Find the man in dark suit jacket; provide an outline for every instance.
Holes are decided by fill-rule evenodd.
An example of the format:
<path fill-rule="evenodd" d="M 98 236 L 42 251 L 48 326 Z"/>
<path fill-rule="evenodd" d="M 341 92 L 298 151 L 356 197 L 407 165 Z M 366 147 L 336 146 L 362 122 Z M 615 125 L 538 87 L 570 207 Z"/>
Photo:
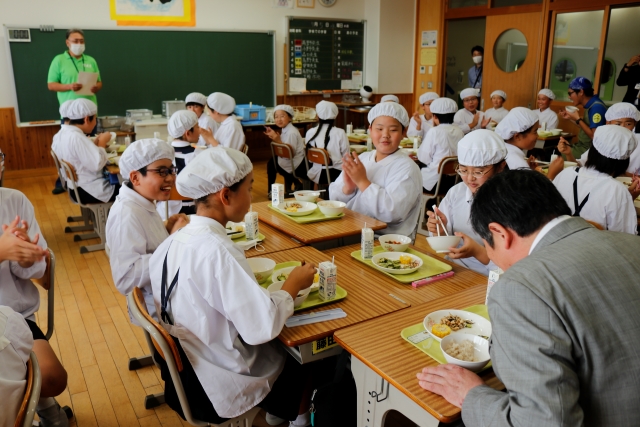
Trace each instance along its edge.
<path fill-rule="evenodd" d="M 490 346 L 494 372 L 506 387 L 506 391 L 498 391 L 486 386 L 476 374 L 454 365 L 441 365 L 435 368 L 425 368 L 418 376 L 421 386 L 444 397 L 461 408 L 465 426 L 494 426 L 529 425 L 539 427 L 554 426 L 638 426 L 640 415 L 638 400 L 640 393 L 640 312 L 640 238 L 627 234 L 597 230 L 582 219 L 569 216 L 570 210 L 551 182 L 542 175 L 531 171 L 517 170 L 496 174 L 477 191 L 471 210 L 471 222 L 474 229 L 483 239 L 489 256 L 505 272 L 489 292 L 488 307 L 493 329 Z"/>
<path fill-rule="evenodd" d="M 639 111 L 640 109 L 640 54 L 632 57 L 623 67 L 616 81 L 617 86 L 627 86 L 627 90 L 622 101 L 630 103 L 636 106 Z M 636 133 L 640 133 L 640 122 L 636 128 Z"/>

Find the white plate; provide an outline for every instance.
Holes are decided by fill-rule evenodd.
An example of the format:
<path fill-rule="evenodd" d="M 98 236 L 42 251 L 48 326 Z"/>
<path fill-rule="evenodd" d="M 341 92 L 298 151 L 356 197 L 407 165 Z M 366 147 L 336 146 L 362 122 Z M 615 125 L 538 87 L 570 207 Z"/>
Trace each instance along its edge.
<path fill-rule="evenodd" d="M 304 216 L 312 214 L 317 208 L 316 204 L 311 202 L 297 201 L 289 201 L 278 204 L 276 208 L 283 213 L 290 216 Z M 297 212 L 291 212 L 286 210 L 286 206 L 287 207 L 294 204 L 298 204 L 302 206 L 301 208 L 298 208 Z"/>
<path fill-rule="evenodd" d="M 451 334 L 463 333 L 466 334 L 480 335 L 490 337 L 492 333 L 491 323 L 485 318 L 477 314 L 462 310 L 438 310 L 427 315 L 423 321 L 423 325 L 425 329 L 432 337 L 438 341 L 442 339 L 431 333 L 432 326 L 435 324 L 440 324 L 441 318 L 450 314 L 458 316 L 465 320 L 470 320 L 474 322 L 472 326 L 473 327 L 460 329 L 459 331 L 452 331 Z"/>
<path fill-rule="evenodd" d="M 226 225 L 226 229 L 236 230 L 235 229 L 235 225 L 236 226 L 242 227 L 242 232 L 235 234 L 233 234 L 229 235 L 230 238 L 235 240 L 243 237 L 246 235 L 245 230 L 245 223 L 243 222 L 236 223 L 229 221 Z"/>
<path fill-rule="evenodd" d="M 414 255 L 408 253 L 402 252 L 383 252 L 373 256 L 371 260 L 374 266 L 382 271 L 392 274 L 396 275 L 400 275 L 409 274 L 414 272 L 418 270 L 423 264 L 422 259 Z M 377 261 L 381 258 L 386 258 L 392 260 L 398 260 L 402 256 L 410 256 L 414 260 L 419 262 L 419 265 L 417 267 L 408 269 L 394 269 L 382 267 L 377 264 Z"/>

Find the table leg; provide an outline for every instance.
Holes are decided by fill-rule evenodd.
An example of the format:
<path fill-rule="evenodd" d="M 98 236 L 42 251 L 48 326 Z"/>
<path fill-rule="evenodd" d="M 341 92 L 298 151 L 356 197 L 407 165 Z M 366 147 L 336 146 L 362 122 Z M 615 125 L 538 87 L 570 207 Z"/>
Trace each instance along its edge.
<path fill-rule="evenodd" d="M 357 427 L 384 427 L 386 417 L 389 411 L 396 410 L 421 427 L 435 427 L 439 426 L 439 421 L 408 397 L 386 381 L 355 357 L 351 357 L 351 369 L 357 386 Z"/>

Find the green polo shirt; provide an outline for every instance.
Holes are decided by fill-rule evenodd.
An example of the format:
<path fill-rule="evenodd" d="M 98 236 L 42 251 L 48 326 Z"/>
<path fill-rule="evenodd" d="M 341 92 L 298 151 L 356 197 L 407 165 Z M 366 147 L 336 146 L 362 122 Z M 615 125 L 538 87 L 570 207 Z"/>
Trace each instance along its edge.
<path fill-rule="evenodd" d="M 98 81 L 101 81 L 98 67 L 94 58 L 84 54 L 79 58 L 75 58 L 67 51 L 56 56 L 51 63 L 48 74 L 48 83 L 54 83 L 69 84 L 77 82 L 79 71 L 94 72 L 98 72 Z M 65 101 L 80 98 L 85 98 L 90 100 L 97 104 L 97 98 L 95 94 L 89 95 L 77 95 L 74 91 L 56 92 L 60 105 Z"/>

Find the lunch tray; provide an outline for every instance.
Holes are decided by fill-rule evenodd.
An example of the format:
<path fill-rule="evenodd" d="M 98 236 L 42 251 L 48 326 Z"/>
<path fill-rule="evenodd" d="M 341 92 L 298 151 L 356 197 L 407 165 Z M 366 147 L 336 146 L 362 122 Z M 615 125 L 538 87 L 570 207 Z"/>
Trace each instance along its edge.
<path fill-rule="evenodd" d="M 311 292 L 307 298 L 300 307 L 294 309 L 295 312 L 331 303 L 341 300 L 347 297 L 347 291 L 338 285 L 336 285 L 336 297 L 331 300 L 321 300 L 317 291 Z M 277 264 L 274 268 L 274 272 L 280 269 L 289 267 L 300 266 L 302 262 L 296 261 L 285 262 Z M 270 276 L 264 283 L 260 285 L 266 289 L 273 283 Z"/>
<path fill-rule="evenodd" d="M 318 208 L 312 213 L 308 215 L 302 216 L 291 216 L 286 214 L 282 212 L 278 209 L 269 204 L 268 207 L 276 212 L 281 215 L 297 223 L 301 224 L 305 224 L 333 220 L 340 219 L 345 216 L 344 212 L 338 215 L 334 216 L 325 216 Z"/>
<path fill-rule="evenodd" d="M 241 242 L 245 242 L 247 241 L 246 234 L 241 237 L 237 238 L 233 238 L 233 235 L 229 236 L 232 240 L 234 243 Z M 266 236 L 264 234 L 260 233 L 258 233 L 257 238 L 258 242 L 261 242 L 265 240 L 266 238 Z"/>
<path fill-rule="evenodd" d="M 388 273 L 377 268 L 371 260 L 366 260 L 362 259 L 360 250 L 352 252 L 351 255 L 353 258 L 399 282 L 409 284 L 415 281 L 440 274 L 447 272 L 452 270 L 452 266 L 433 257 L 409 248 L 406 252 L 422 259 L 423 264 L 419 269 L 412 273 L 408 274 L 400 275 Z M 376 246 L 373 251 L 373 255 L 384 252 L 389 252 L 381 246 Z"/>
<path fill-rule="evenodd" d="M 440 348 L 440 343 L 425 331 L 423 322 L 419 323 L 403 329 L 400 334 L 402 338 L 441 364 L 446 364 L 447 362 Z M 486 305 L 475 305 L 462 310 L 477 314 L 489 320 L 488 310 Z M 490 361 L 483 370 L 490 368 L 492 365 Z M 413 342 L 409 337 L 414 337 Z"/>

